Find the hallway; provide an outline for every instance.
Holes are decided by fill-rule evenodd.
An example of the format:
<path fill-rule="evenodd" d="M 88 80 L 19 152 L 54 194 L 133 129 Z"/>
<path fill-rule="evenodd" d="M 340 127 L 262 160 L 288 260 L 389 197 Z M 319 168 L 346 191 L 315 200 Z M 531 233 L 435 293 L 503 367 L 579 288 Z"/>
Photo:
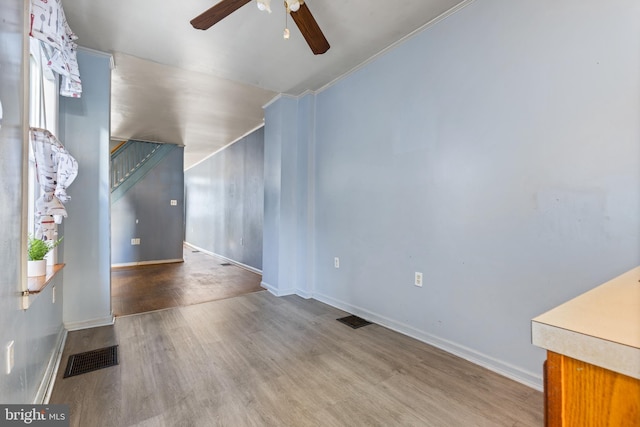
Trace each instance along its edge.
<path fill-rule="evenodd" d="M 224 259 L 197 251 L 187 246 L 183 246 L 184 263 L 159 264 L 117 268 L 111 270 L 111 299 L 113 312 L 116 317 L 147 312 L 174 307 L 185 306 L 223 299 L 264 290 L 261 286 L 261 275 L 229 263 Z"/>

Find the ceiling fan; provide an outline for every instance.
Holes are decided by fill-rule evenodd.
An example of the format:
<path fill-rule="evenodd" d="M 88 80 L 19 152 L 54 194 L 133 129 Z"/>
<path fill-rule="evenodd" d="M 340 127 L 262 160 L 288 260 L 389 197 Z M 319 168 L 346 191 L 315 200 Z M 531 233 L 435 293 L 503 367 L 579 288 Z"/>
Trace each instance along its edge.
<path fill-rule="evenodd" d="M 308 7 L 303 0 L 284 0 L 286 10 L 291 16 L 314 54 L 323 54 L 330 48 L 329 44 Z M 223 0 L 190 21 L 191 25 L 197 29 L 206 30 L 252 0 Z M 269 0 L 258 0 L 258 8 L 261 10 L 266 10 L 270 12 Z"/>

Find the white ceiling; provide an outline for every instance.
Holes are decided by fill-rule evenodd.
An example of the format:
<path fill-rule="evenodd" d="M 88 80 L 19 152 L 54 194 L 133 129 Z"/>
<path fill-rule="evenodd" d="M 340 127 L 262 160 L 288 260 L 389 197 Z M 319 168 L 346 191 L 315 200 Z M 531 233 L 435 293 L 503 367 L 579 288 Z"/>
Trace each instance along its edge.
<path fill-rule="evenodd" d="M 278 0 L 272 2 L 273 13 L 260 12 L 252 1 L 206 31 L 194 30 L 188 21 L 218 2 L 214 0 L 159 1 L 155 0 L 111 0 L 106 2 L 91 0 L 62 0 L 68 22 L 79 38 L 78 45 L 114 54 L 116 67 L 113 72 L 111 133 L 114 138 L 125 139 L 134 138 L 185 145 L 185 168 L 238 138 L 261 124 L 263 119 L 262 106 L 279 93 L 298 95 L 307 90 L 317 90 L 428 23 L 461 7 L 472 0 L 406 0 L 402 1 L 374 0 L 305 0 L 331 46 L 331 50 L 322 55 L 314 56 L 291 19 L 287 19 L 292 38 L 284 41 L 282 34 L 285 24 L 285 10 Z"/>

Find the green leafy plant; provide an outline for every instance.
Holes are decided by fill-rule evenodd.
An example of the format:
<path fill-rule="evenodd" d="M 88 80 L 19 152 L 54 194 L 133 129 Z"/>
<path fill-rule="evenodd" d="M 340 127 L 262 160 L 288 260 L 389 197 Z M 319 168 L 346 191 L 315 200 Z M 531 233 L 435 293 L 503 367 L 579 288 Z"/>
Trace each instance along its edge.
<path fill-rule="evenodd" d="M 53 241 L 49 240 L 45 241 L 36 238 L 30 234 L 28 240 L 28 260 L 31 261 L 43 260 L 47 253 L 54 248 L 59 245 L 63 238 Z"/>

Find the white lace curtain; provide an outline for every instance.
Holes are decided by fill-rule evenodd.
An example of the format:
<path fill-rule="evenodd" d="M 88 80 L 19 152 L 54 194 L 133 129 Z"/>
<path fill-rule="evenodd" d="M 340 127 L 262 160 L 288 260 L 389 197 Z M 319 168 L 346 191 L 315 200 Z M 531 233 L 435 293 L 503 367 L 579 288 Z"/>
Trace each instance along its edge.
<path fill-rule="evenodd" d="M 77 37 L 68 25 L 60 0 L 30 0 L 30 31 L 29 35 L 42 43 L 44 54 L 46 58 L 45 64 L 61 76 L 60 95 L 70 97 L 81 97 L 82 88 L 76 53 L 77 46 L 75 42 Z"/>
<path fill-rule="evenodd" d="M 61 223 L 63 218 L 68 217 L 64 204 L 71 198 L 67 195 L 66 190 L 76 177 L 78 172 L 78 163 L 52 133 L 45 129 L 37 128 L 30 128 L 30 139 L 34 155 L 38 182 L 41 188 L 41 195 L 35 202 L 36 231 L 35 237 L 45 240 L 55 240 L 55 225 Z"/>

